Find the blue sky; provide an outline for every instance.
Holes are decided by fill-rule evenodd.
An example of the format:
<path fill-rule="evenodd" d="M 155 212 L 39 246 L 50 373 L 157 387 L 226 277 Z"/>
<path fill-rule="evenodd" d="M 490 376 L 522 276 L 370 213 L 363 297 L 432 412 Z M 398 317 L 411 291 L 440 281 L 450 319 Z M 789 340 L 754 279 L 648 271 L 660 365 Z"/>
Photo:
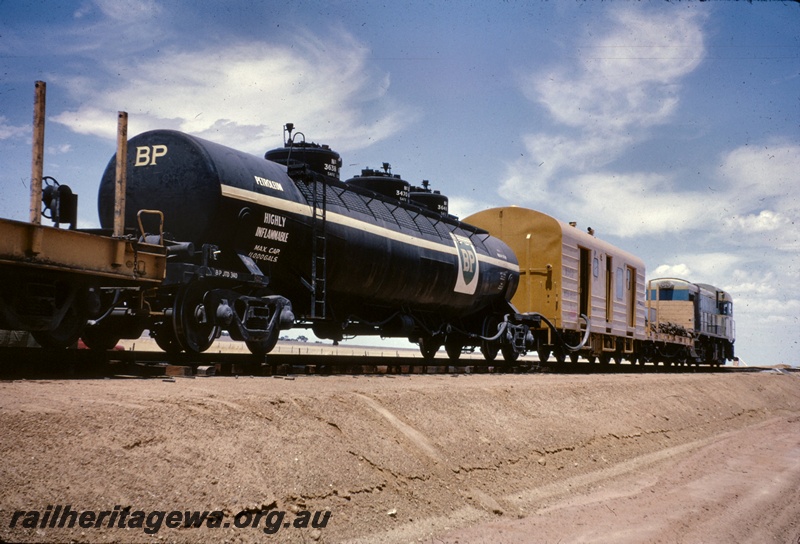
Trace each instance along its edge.
<path fill-rule="evenodd" d="M 342 154 L 344 178 L 389 161 L 395 173 L 416 184 L 425 179 L 451 198 L 451 212 L 463 216 L 488 207 L 517 203 L 596 230 L 598 236 L 644 258 L 649 277 L 672 275 L 722 287 L 734 295 L 738 354 L 749 364 L 800 363 L 800 7 L 797 2 L 380 2 L 328 1 L 221 2 L 149 0 L 38 1 L 0 0 L 0 217 L 27 220 L 33 82 L 48 82 L 45 171 L 80 194 L 80 226 L 97 225 L 96 194 L 100 176 L 115 150 L 116 111 L 130 113 L 129 136 L 154 128 L 174 128 L 257 154 L 282 144 L 282 124 L 292 122 L 311 140 L 330 145 Z"/>

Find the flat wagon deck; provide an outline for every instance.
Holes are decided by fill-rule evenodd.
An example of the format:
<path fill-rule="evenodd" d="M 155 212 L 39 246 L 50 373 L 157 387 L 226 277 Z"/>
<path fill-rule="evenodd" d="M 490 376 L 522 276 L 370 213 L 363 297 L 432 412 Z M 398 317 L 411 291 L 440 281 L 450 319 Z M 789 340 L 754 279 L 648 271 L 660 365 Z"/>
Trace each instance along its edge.
<path fill-rule="evenodd" d="M 142 243 L 126 238 L 117 238 L 5 219 L 0 218 L 0 264 L 5 275 L 6 269 L 16 269 L 20 271 L 53 271 L 81 276 L 90 276 L 100 284 L 142 286 L 159 283 L 163 280 L 166 260 L 164 246 Z"/>

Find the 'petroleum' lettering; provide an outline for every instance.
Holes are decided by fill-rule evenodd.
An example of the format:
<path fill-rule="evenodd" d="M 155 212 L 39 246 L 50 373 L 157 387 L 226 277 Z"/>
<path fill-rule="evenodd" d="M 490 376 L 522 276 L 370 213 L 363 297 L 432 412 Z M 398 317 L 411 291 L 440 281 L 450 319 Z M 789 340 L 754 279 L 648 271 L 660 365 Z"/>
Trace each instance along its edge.
<path fill-rule="evenodd" d="M 278 182 L 265 178 L 258 176 L 254 176 L 255 182 L 256 180 L 257 185 L 265 187 L 274 190 L 283 191 L 282 185 Z"/>

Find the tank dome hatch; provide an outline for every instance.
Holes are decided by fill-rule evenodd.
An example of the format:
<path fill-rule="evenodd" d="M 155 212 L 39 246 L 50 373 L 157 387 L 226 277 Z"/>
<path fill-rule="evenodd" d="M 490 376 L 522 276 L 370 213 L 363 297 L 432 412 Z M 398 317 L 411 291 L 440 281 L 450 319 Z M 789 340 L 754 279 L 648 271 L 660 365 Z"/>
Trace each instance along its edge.
<path fill-rule="evenodd" d="M 424 179 L 420 188 L 415 186 L 410 188 L 409 198 L 410 202 L 437 213 L 443 216 L 447 216 L 449 212 L 449 198 L 441 194 L 438 190 L 434 191 L 430 189 L 430 182 Z"/>
<path fill-rule="evenodd" d="M 391 164 L 384 162 L 382 166 L 383 170 L 372 169 L 368 168 L 362 169 L 361 175 L 346 180 L 346 183 L 351 186 L 366 189 L 378 194 L 386 196 L 404 203 L 409 202 L 409 191 L 410 183 L 404 180 L 398 175 L 391 173 Z"/>
<path fill-rule="evenodd" d="M 294 129 L 293 123 L 287 123 L 284 127 L 284 147 L 270 150 L 265 153 L 265 159 L 287 166 L 290 177 L 294 172 L 307 168 L 314 172 L 336 180 L 340 180 L 339 173 L 342 162 L 340 155 L 328 146 L 305 141 L 305 135 L 301 132 L 293 133 Z"/>

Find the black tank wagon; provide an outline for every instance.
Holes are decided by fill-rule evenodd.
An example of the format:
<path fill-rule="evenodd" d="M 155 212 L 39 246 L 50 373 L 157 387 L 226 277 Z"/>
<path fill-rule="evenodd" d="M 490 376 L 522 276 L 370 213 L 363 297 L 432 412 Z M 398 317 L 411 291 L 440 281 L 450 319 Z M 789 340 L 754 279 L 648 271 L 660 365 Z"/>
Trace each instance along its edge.
<path fill-rule="evenodd" d="M 152 313 L 127 330 L 130 336 L 149 328 L 161 347 L 168 351 L 202 352 L 209 347 L 222 328 L 228 330 L 234 339 L 244 340 L 254 353 L 266 353 L 273 347 L 280 330 L 296 326 L 311 327 L 319 337 L 340 340 L 346 335 L 371 334 L 404 337 L 420 343 L 423 353 L 430 356 L 443 344 L 453 358 L 467 345 L 480 346 L 494 355 L 501 348 L 509 359 L 525 351 L 527 328 L 509 305 L 519 278 L 517 259 L 504 242 L 441 211 L 409 201 L 407 192 L 398 196 L 382 190 L 379 176 L 371 176 L 368 183 L 342 182 L 337 178 L 341 159 L 333 150 L 310 143 L 292 141 L 291 126 L 285 146 L 267 153 L 267 160 L 179 132 L 159 129 L 136 136 L 128 143 L 127 220 L 134 223 L 141 210 L 162 210 L 165 215 L 162 234 L 158 223 L 145 228 L 172 248 L 165 281 L 150 303 Z M 98 206 L 102 227 L 108 227 L 113 220 L 114 163 L 113 157 L 100 184 Z M 88 333 L 114 334 L 120 331 L 111 315 L 104 327 Z"/>

